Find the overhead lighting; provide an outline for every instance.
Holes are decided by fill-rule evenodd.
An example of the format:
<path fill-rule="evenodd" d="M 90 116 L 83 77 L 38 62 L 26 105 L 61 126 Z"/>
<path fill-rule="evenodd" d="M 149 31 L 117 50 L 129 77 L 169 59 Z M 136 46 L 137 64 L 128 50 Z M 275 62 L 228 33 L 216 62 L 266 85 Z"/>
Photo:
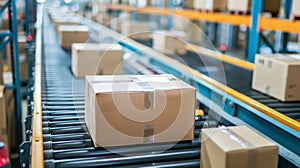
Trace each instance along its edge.
<path fill-rule="evenodd" d="M 72 2 L 72 0 L 64 0 L 65 4 L 66 2 L 67 4 Z"/>
<path fill-rule="evenodd" d="M 36 0 L 38 4 L 39 3 L 43 3 L 47 0 Z"/>

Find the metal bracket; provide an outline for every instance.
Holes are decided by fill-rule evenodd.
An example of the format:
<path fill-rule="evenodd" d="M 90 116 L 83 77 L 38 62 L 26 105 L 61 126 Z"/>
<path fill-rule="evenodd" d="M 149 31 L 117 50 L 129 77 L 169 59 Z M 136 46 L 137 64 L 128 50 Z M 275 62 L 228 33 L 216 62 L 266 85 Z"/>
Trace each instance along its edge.
<path fill-rule="evenodd" d="M 22 168 L 29 168 L 30 154 L 30 141 L 24 141 L 20 146 L 20 163 Z"/>
<path fill-rule="evenodd" d="M 235 103 L 231 101 L 228 99 L 227 99 L 223 102 L 225 102 L 224 105 L 224 111 L 233 116 L 236 116 L 236 107 Z"/>
<path fill-rule="evenodd" d="M 24 121 L 25 125 L 26 140 L 29 140 L 31 135 L 31 133 L 32 127 L 31 129 L 32 123 L 32 115 L 30 115 L 26 117 Z"/>

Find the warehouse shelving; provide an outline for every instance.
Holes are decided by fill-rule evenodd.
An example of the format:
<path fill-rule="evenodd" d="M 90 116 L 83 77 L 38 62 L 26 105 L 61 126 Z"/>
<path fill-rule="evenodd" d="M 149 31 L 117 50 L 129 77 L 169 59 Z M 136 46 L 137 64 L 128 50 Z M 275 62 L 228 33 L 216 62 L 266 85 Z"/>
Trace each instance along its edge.
<path fill-rule="evenodd" d="M 279 31 L 287 33 L 300 33 L 300 21 L 293 21 L 286 19 L 276 18 L 270 18 L 262 17 L 261 15 L 263 0 L 252 0 L 252 10 L 251 15 L 237 15 L 225 13 L 211 12 L 201 12 L 193 10 L 181 9 L 172 9 L 172 3 L 170 3 L 170 8 L 158 8 L 154 7 L 134 8 L 128 5 L 109 5 L 110 10 L 120 10 L 138 12 L 143 12 L 151 14 L 155 14 L 170 15 L 170 13 L 189 19 L 194 20 L 204 21 L 218 23 L 228 24 L 238 26 L 245 26 L 250 28 L 250 32 L 248 50 L 248 62 L 254 62 L 254 57 L 258 50 L 259 38 L 260 31 L 262 30 Z M 286 0 L 286 13 L 289 11 L 291 0 Z M 285 15 L 287 19 L 288 17 L 289 13 Z M 286 46 L 286 39 L 284 43 Z"/>
<path fill-rule="evenodd" d="M 5 32 L 1 32 L 0 35 L 3 39 L 0 45 L 0 49 L 3 50 L 9 42 L 11 44 L 10 47 L 11 54 L 10 52 L 12 63 L 13 84 L 8 84 L 6 85 L 6 89 L 10 89 L 14 90 L 15 96 L 15 106 L 16 118 L 17 144 L 20 145 L 22 141 L 22 115 L 21 94 L 21 87 L 20 74 L 19 61 L 18 40 L 18 33 L 17 16 L 16 1 L 14 0 L 9 0 L 2 4 L 3 5 L 0 10 L 1 15 L 7 8 L 8 10 L 8 14 L 9 30 Z"/>

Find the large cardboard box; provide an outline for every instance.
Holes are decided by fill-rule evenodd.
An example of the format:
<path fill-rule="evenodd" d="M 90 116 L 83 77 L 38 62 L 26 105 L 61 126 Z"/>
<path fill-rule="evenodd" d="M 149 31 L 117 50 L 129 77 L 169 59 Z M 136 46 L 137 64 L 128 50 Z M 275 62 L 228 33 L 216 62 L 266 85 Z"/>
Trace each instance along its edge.
<path fill-rule="evenodd" d="M 72 48 L 72 68 L 73 74 L 77 77 L 84 77 L 87 75 L 104 75 L 123 74 L 123 49 L 120 45 L 116 44 L 100 43 L 102 44 L 90 43 L 73 43 Z"/>
<path fill-rule="evenodd" d="M 145 22 L 137 22 L 127 21 L 123 21 L 121 25 L 121 33 L 133 39 L 144 40 L 151 38 L 150 27 L 149 23 Z"/>
<path fill-rule="evenodd" d="M 245 126 L 235 126 L 231 127 L 211 128 L 206 129 L 202 129 L 201 134 L 201 161 L 200 159 L 201 168 L 245 168 L 249 167 L 254 168 L 277 168 L 278 160 L 278 147 L 277 145 L 261 136 L 249 128 Z"/>
<path fill-rule="evenodd" d="M 194 129 L 195 93 L 195 88 L 187 84 L 171 75 L 136 75 L 130 76 L 126 75 L 120 76 L 86 76 L 85 120 L 91 136 L 96 147 L 107 147 L 149 143 L 168 142 L 186 140 L 192 140 L 194 137 Z"/>
<path fill-rule="evenodd" d="M 212 11 L 221 10 L 226 10 L 227 8 L 227 0 L 194 0 L 194 8 L 196 9 Z"/>
<path fill-rule="evenodd" d="M 291 11 L 292 15 L 299 16 L 300 16 L 300 0 L 293 0 L 292 3 L 292 10 Z"/>
<path fill-rule="evenodd" d="M 249 12 L 251 11 L 252 1 L 250 0 L 228 0 L 228 10 L 233 11 Z M 264 0 L 263 9 L 263 11 L 268 12 L 274 13 L 278 13 L 280 8 L 280 0 Z"/>
<path fill-rule="evenodd" d="M 185 49 L 186 41 L 186 36 L 185 32 L 179 31 L 155 31 L 153 34 L 153 48 L 168 53 L 183 55 L 186 54 L 186 47 Z"/>
<path fill-rule="evenodd" d="M 252 88 L 261 92 L 269 95 L 282 101 L 300 101 L 300 78 L 298 78 L 300 71 L 300 55 L 294 54 L 295 55 L 281 54 L 268 54 L 263 55 L 261 54 L 257 54 L 255 60 L 255 67 L 253 73 Z"/>
<path fill-rule="evenodd" d="M 67 49 L 72 47 L 72 43 L 84 43 L 88 41 L 89 35 L 89 29 L 87 26 L 79 25 L 73 26 L 75 25 L 62 25 L 64 26 L 59 26 L 60 43 L 63 48 L 67 48 Z"/>
<path fill-rule="evenodd" d="M 9 145 L 8 142 L 8 132 L 7 123 L 6 106 L 5 99 L 4 92 L 5 94 L 5 89 L 4 85 L 0 85 L 0 141 L 5 143 L 5 144 Z"/>

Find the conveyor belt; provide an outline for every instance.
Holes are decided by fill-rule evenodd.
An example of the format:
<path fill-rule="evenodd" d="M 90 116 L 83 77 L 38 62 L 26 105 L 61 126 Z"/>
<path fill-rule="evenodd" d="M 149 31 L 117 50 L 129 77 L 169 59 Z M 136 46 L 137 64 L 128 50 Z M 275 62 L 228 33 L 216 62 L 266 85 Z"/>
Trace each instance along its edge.
<path fill-rule="evenodd" d="M 118 167 L 122 166 L 131 167 L 199 167 L 200 155 L 200 142 L 198 141 L 200 130 L 204 125 L 213 126 L 219 125 L 217 121 L 205 121 L 208 117 L 197 117 L 195 127 L 195 141 L 180 142 L 163 152 L 160 151 L 171 144 L 169 143 L 153 144 L 117 147 L 112 151 L 100 148 L 95 148 L 87 130 L 84 120 L 84 79 L 79 79 L 72 76 L 71 70 L 70 51 L 62 50 L 59 44 L 57 35 L 46 14 L 44 20 L 43 39 L 43 54 L 42 87 L 42 107 L 43 115 L 42 120 L 44 147 L 44 159 L 45 167 Z M 224 63 L 226 77 L 227 77 L 227 85 L 247 95 L 258 99 L 256 100 L 264 99 L 266 96 L 254 91 L 248 90 L 252 72 L 240 67 Z M 211 68 L 207 69 L 203 68 L 203 63 L 195 57 L 195 53 L 190 52 L 182 58 L 194 68 L 205 74 L 210 70 L 214 71 L 217 69 Z M 145 66 L 142 61 L 138 64 L 125 60 L 125 73 L 136 73 L 140 66 Z M 155 73 L 162 73 L 162 71 L 148 66 L 147 70 L 139 72 L 140 74 Z M 205 65 L 209 67 L 214 67 L 214 59 L 203 56 L 204 62 L 209 62 Z M 241 74 L 235 76 L 231 74 L 231 70 L 237 72 L 241 71 Z M 274 105 L 274 100 L 267 97 L 269 102 L 273 102 L 274 107 L 283 107 L 279 105 Z M 239 78 L 244 80 L 240 83 L 236 84 L 234 80 Z M 221 121 L 220 124 L 228 125 L 231 123 Z M 287 161 L 280 156 L 280 162 Z M 102 42 L 111 39 L 101 39 Z M 247 78 L 245 81 L 244 71 Z M 294 104 L 293 107 L 299 107 Z"/>
<path fill-rule="evenodd" d="M 200 158 L 200 144 L 198 139 L 200 130 L 203 126 L 205 117 L 198 117 L 195 125 L 196 129 L 195 134 L 195 141 L 180 142 L 166 151 L 162 152 L 160 151 L 172 143 L 167 143 L 144 145 L 139 145 L 127 147 L 123 147 L 115 148 L 113 152 L 103 149 L 95 149 L 92 141 L 88 133 L 84 120 L 84 79 L 80 79 L 73 77 L 70 68 L 70 52 L 62 49 L 59 44 L 57 35 L 54 30 L 52 25 L 46 16 L 44 23 L 43 38 L 43 61 L 42 84 L 42 100 L 43 120 L 42 124 L 43 130 L 45 167 L 89 167 L 106 166 L 115 167 L 129 165 L 132 167 L 150 166 L 159 167 L 198 167 Z M 216 126 L 216 122 L 211 121 L 207 123 Z M 131 71 L 127 70 L 128 74 Z"/>

